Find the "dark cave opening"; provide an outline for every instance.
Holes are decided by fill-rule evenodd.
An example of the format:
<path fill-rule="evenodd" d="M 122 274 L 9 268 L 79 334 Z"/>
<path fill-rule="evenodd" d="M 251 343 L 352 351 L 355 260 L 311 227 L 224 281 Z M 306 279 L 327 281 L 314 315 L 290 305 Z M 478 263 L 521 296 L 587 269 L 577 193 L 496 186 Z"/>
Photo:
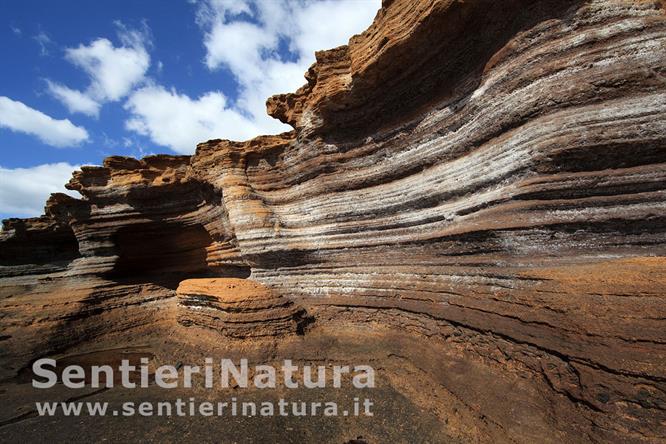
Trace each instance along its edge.
<path fill-rule="evenodd" d="M 32 229 L 20 223 L 15 229 L 15 233 L 13 237 L 3 242 L 0 252 L 0 266 L 7 266 L 33 264 L 41 265 L 45 264 L 66 263 L 80 257 L 78 241 L 71 227 L 67 225 L 56 225 L 43 229 Z"/>
<path fill-rule="evenodd" d="M 170 275 L 177 279 L 184 276 L 199 275 L 205 275 L 209 270 L 206 259 L 207 255 L 206 249 L 212 242 L 212 238 L 204 227 L 200 224 L 190 225 L 175 223 L 151 222 L 121 227 L 112 238 L 118 254 L 118 258 L 111 274 L 115 277 L 129 277 L 145 275 Z"/>

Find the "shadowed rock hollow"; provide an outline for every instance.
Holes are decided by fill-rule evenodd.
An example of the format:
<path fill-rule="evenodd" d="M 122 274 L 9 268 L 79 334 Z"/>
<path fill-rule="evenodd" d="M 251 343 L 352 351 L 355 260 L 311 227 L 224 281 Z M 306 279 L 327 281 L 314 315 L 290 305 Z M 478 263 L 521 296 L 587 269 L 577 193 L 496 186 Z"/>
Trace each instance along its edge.
<path fill-rule="evenodd" d="M 294 127 L 292 132 L 240 142 L 213 140 L 199 144 L 194 156 L 109 157 L 101 167 L 82 167 L 66 186 L 81 193 L 82 199 L 53 194 L 42 218 L 5 221 L 0 238 L 0 371 L 9 408 L 0 420 L 7 437 L 47 428 L 43 419 L 24 416 L 25 387 L 17 382 L 35 358 L 75 356 L 123 347 L 142 347 L 155 363 L 200 362 L 208 355 L 243 356 L 260 363 L 291 359 L 297 362 L 368 363 L 377 369 L 375 417 L 285 423 L 274 421 L 214 424 L 215 434 L 232 439 L 268 437 L 289 442 L 345 442 L 362 435 L 367 442 L 474 442 L 664 442 L 666 436 L 666 37 L 664 2 L 641 0 L 513 0 L 507 1 L 385 0 L 372 25 L 345 46 L 317 53 L 317 61 L 306 74 L 307 84 L 294 93 L 269 98 L 268 113 Z M 183 425 L 194 437 L 211 433 L 210 424 L 191 419 Z M 176 426 L 148 421 L 135 426 L 146 434 Z M 65 433 L 94 433 L 75 426 Z M 329 396 L 353 396 L 343 391 Z"/>

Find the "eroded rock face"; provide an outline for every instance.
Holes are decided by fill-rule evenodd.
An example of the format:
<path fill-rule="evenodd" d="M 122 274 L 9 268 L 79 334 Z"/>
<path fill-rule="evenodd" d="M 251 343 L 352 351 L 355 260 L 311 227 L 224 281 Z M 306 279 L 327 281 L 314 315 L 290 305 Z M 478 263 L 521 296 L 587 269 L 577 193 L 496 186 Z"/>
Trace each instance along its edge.
<path fill-rule="evenodd" d="M 164 335 L 206 350 L 206 334 L 228 333 L 236 339 L 274 338 L 275 354 L 304 360 L 335 356 L 334 343 L 381 364 L 386 379 L 414 404 L 439 416 L 445 436 L 464 441 L 503 442 L 656 442 L 666 439 L 666 57 L 666 17 L 663 2 L 638 0 L 506 1 L 387 1 L 368 30 L 342 47 L 318 53 L 301 90 L 268 99 L 268 113 L 295 127 L 293 132 L 241 142 L 214 140 L 200 144 L 194 156 L 157 156 L 140 160 L 112 157 L 101 167 L 78 171 L 68 186 L 85 196 L 81 201 L 57 195 L 49 201 L 44 219 L 9 222 L 2 249 L 34 238 L 37 245 L 2 267 L 2 375 L 10 376 L 34 357 L 111 337 L 121 342 L 143 331 L 149 338 Z M 233 329 L 186 307 L 205 295 L 215 311 L 234 304 L 260 304 L 262 313 Z M 227 300 L 211 283 L 222 277 L 251 278 L 260 296 Z M 45 272 L 43 261 L 70 231 L 76 236 L 79 251 Z M 315 321 L 293 347 L 294 309 L 302 306 Z"/>
<path fill-rule="evenodd" d="M 2 249 L 0 253 L 0 264 L 4 266 L 21 265 L 34 265 L 68 263 L 79 256 L 77 240 L 70 226 L 56 221 L 48 217 L 25 219 L 9 219 L 4 221 L 0 238 Z M 34 271 L 34 267 L 27 267 L 27 272 Z"/>
<path fill-rule="evenodd" d="M 262 284 L 245 279 L 231 278 L 208 278 L 206 279 L 189 279 L 181 282 L 176 291 L 179 298 L 179 309 L 178 322 L 184 326 L 197 325 L 218 331 L 225 336 L 237 338 L 248 338 L 266 336 L 279 336 L 289 334 L 303 334 L 306 322 L 303 309 L 295 305 L 291 300 L 281 296 Z"/>

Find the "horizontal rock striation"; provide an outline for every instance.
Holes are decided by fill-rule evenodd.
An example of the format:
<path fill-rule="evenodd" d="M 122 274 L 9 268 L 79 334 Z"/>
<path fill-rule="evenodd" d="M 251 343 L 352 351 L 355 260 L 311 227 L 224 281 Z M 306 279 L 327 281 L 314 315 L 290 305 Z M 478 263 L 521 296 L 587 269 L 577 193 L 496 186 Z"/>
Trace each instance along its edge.
<path fill-rule="evenodd" d="M 216 330 L 226 336 L 237 338 L 243 338 L 267 336 L 278 336 L 286 334 L 302 334 L 307 320 L 303 309 L 295 305 L 292 301 L 277 294 L 268 287 L 250 280 L 233 278 L 212 279 L 190 279 L 182 281 L 178 287 L 179 309 L 178 322 L 185 326 L 196 325 Z"/>
<path fill-rule="evenodd" d="M 269 98 L 268 113 L 294 127 L 292 132 L 240 142 L 213 140 L 198 145 L 194 156 L 110 157 L 102 167 L 83 167 L 68 184 L 82 199 L 54 195 L 41 219 L 6 222 L 2 237 L 0 304 L 6 349 L 2 362 L 27 362 L 34 357 L 109 334 L 165 330 L 189 344 L 210 329 L 237 339 L 273 338 L 276 344 L 290 344 L 287 333 L 301 332 L 301 306 L 314 322 L 300 339 L 302 360 L 323 359 L 338 339 L 349 334 L 364 344 L 358 356 L 372 356 L 410 400 L 440 416 L 447 434 L 462 441 L 503 442 L 659 442 L 666 439 L 666 45 L 666 12 L 662 1 L 638 0 L 504 1 L 387 0 L 371 26 L 344 46 L 321 52 L 306 75 L 307 84 L 294 93 Z M 3 363 L 7 375 L 17 369 Z M 253 281 L 219 280 L 251 277 Z M 437 396 L 424 396 L 422 386 Z M 29 348 L 19 342 L 29 336 Z"/>

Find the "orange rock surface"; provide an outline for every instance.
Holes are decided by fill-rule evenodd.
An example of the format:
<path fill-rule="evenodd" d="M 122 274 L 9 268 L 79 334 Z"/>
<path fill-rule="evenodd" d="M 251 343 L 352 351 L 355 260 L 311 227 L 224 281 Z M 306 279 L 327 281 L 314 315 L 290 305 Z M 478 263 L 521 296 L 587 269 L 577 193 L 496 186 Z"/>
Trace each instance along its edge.
<path fill-rule="evenodd" d="M 429 442 L 664 442 L 666 435 L 666 15 L 662 0 L 509 0 L 503 1 L 386 0 L 371 26 L 344 46 L 319 52 L 300 90 L 268 99 L 268 113 L 294 127 L 292 132 L 244 141 L 212 140 L 199 144 L 193 156 L 110 157 L 101 167 L 83 167 L 67 184 L 83 198 L 53 195 L 42 218 L 5 221 L 0 238 L 0 375 L 8 382 L 21 377 L 34 359 L 43 356 L 66 356 L 121 346 L 149 346 L 154 360 L 191 362 L 214 351 L 250 355 L 263 363 L 285 358 L 300 362 L 372 361 L 384 386 L 376 394 L 385 414 L 380 421 L 343 419 L 334 427 L 303 428 L 304 440 L 330 439 L 340 443 L 361 435 L 370 442 L 412 442 L 416 435 Z M 21 413 L 11 410 L 5 430 L 20 434 Z M 275 442 L 294 438 L 275 430 Z M 7 399 L 23 399 L 12 385 Z M 261 427 L 244 432 L 264 436 Z"/>

